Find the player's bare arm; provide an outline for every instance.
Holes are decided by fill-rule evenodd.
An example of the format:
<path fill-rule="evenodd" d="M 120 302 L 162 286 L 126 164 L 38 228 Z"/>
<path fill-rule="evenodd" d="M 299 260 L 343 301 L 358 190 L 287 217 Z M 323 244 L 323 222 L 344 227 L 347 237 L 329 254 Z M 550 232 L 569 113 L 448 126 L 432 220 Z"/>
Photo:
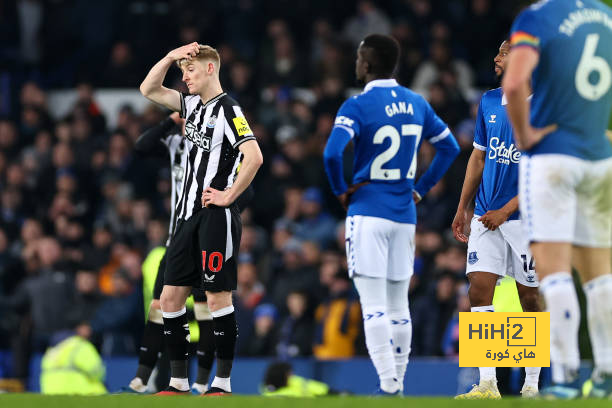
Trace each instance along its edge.
<path fill-rule="evenodd" d="M 243 143 L 238 147 L 244 156 L 236 179 L 232 187 L 224 191 L 220 191 L 209 187 L 204 190 L 202 194 L 202 205 L 206 207 L 210 205 L 216 205 L 222 207 L 226 207 L 232 204 L 250 184 L 263 163 L 263 157 L 258 144 L 255 140 L 250 140 Z"/>
<path fill-rule="evenodd" d="M 489 210 L 482 216 L 478 220 L 482 222 L 488 230 L 494 231 L 509 218 L 512 214 L 518 210 L 519 204 L 518 195 L 509 200 L 501 209 L 495 210 Z"/>
<path fill-rule="evenodd" d="M 175 49 L 171 51 L 163 58 L 152 67 L 140 86 L 140 91 L 147 99 L 164 106 L 171 110 L 178 112 L 181 108 L 180 95 L 178 91 L 164 87 L 163 82 L 168 70 L 174 62 L 184 59 L 190 60 L 199 53 L 199 44 L 195 42 Z"/>
<path fill-rule="evenodd" d="M 539 53 L 529 46 L 513 47 L 508 57 L 508 62 L 505 74 L 502 81 L 502 89 L 508 100 L 507 109 L 508 115 L 513 126 L 515 138 L 519 149 L 525 150 L 529 149 L 536 144 L 546 135 L 556 130 L 557 124 L 551 124 L 543 128 L 536 128 L 532 127 L 529 121 L 530 115 L 530 108 L 528 98 L 530 91 L 529 82 L 533 71 L 537 65 L 539 60 Z"/>
<path fill-rule="evenodd" d="M 468 243 L 468 238 L 465 234 L 465 226 L 467 222 L 467 208 L 474 198 L 482 179 L 485 161 L 485 151 L 474 148 L 470 157 L 467 168 L 458 208 L 452 224 L 453 235 L 459 242 Z"/>

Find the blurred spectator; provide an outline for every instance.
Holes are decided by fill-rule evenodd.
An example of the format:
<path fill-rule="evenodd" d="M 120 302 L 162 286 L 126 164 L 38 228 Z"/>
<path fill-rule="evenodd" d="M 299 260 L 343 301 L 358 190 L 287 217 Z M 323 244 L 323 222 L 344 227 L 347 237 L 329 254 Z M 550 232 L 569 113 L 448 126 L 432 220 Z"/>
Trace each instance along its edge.
<path fill-rule="evenodd" d="M 299 218 L 301 213 L 302 195 L 302 191 L 300 188 L 293 186 L 284 189 L 284 199 L 285 203 L 284 207 L 284 211 L 282 219 L 288 222 L 295 223 Z"/>
<path fill-rule="evenodd" d="M 311 53 L 311 60 L 316 61 L 320 60 L 323 54 L 323 48 L 325 43 L 337 37 L 335 32 L 333 23 L 328 17 L 320 16 L 313 21 L 311 39 L 312 46 Z"/>
<path fill-rule="evenodd" d="M 265 288 L 262 283 L 258 280 L 257 269 L 251 256 L 247 254 L 241 253 L 238 261 L 237 288 L 234 298 L 234 303 L 236 310 L 236 320 L 241 333 L 237 340 L 237 349 L 240 354 L 244 354 L 251 337 L 254 330 L 254 310 L 260 303 L 265 295 Z"/>
<path fill-rule="evenodd" d="M 277 87 L 286 87 L 290 88 L 298 86 L 306 82 L 306 73 L 305 66 L 299 62 L 301 58 L 298 54 L 293 38 L 285 31 L 281 30 L 277 32 L 275 27 L 269 27 L 269 33 L 272 38 L 272 52 L 269 59 L 264 59 L 262 68 L 263 76 L 263 83 L 269 86 Z"/>
<path fill-rule="evenodd" d="M 459 352 L 459 312 L 470 312 L 471 309 L 468 294 L 468 285 L 464 283 L 457 286 L 457 308 L 453 316 L 449 322 L 443 334 L 441 348 L 442 346 L 443 354 L 447 357 L 458 358 Z"/>
<path fill-rule="evenodd" d="M 292 290 L 299 289 L 314 295 L 317 288 L 318 281 L 316 268 L 312 265 L 307 265 L 304 260 L 304 256 L 301 243 L 293 237 L 286 242 L 282 249 L 282 263 L 276 266 L 272 280 L 273 286 L 272 299 L 275 305 L 282 308 L 285 304 L 286 295 Z"/>
<path fill-rule="evenodd" d="M 257 91 L 253 78 L 253 74 L 251 66 L 245 61 L 240 60 L 231 64 L 228 84 L 228 93 L 235 99 L 240 102 L 241 106 L 247 111 L 253 112 L 257 107 L 258 98 Z"/>
<path fill-rule="evenodd" d="M 135 63 L 130 45 L 126 42 L 122 41 L 113 45 L 110 56 L 109 62 L 101 76 L 100 82 L 109 87 L 119 87 L 132 88 L 138 85 L 142 79 Z"/>
<path fill-rule="evenodd" d="M 22 279 L 22 266 L 19 257 L 15 255 L 11 248 L 9 246 L 9 242 L 6 234 L 4 230 L 0 227 L 0 295 L 5 296 L 13 292 L 17 284 Z"/>
<path fill-rule="evenodd" d="M 28 81 L 23 84 L 20 92 L 20 96 L 19 100 L 22 106 L 29 106 L 38 108 L 45 109 L 47 104 L 46 100 L 46 96 L 42 89 L 36 82 L 32 81 Z"/>
<path fill-rule="evenodd" d="M 109 226 L 103 222 L 99 222 L 94 225 L 91 241 L 91 244 L 86 246 L 84 250 L 84 263 L 90 268 L 94 270 L 99 270 L 108 260 L 111 254 L 111 247 L 113 236 Z"/>
<path fill-rule="evenodd" d="M 101 302 L 88 323 L 82 324 L 77 327 L 77 333 L 86 338 L 92 338 L 95 344 L 100 344 L 102 355 L 123 354 L 132 354 L 137 352 L 144 320 L 142 291 L 138 287 L 139 281 L 134 279 L 133 271 L 122 267 L 112 276 L 112 291 L 110 297 Z"/>
<path fill-rule="evenodd" d="M 253 262 L 257 262 L 266 250 L 268 245 L 266 233 L 262 228 L 250 223 L 248 218 L 251 214 L 248 208 L 242 215 L 243 226 L 240 245 L 240 254 L 250 258 Z"/>
<path fill-rule="evenodd" d="M 4 230 L 0 227 L 0 299 L 7 298 L 13 293 L 23 277 L 23 267 L 19 258 L 13 255 L 9 249 L 9 243 Z M 11 338 L 19 326 L 19 315 L 16 311 L 8 309 L 3 309 L 0 313 L 0 352 L 10 348 L 11 344 Z M 1 369 L 4 365 L 0 360 L 0 377 L 2 377 L 2 372 L 6 373 L 7 369 Z"/>
<path fill-rule="evenodd" d="M 151 219 L 145 224 L 146 230 L 146 249 L 142 253 L 147 253 L 151 251 L 155 247 L 165 246 L 166 241 L 168 233 L 168 224 L 166 220 L 158 219 Z"/>
<path fill-rule="evenodd" d="M 366 0 L 358 1 L 357 8 L 357 15 L 350 18 L 347 22 L 344 29 L 344 35 L 352 44 L 354 48 L 358 46 L 361 41 L 369 34 L 391 34 L 391 24 L 389 18 L 379 9 L 375 5 L 372 1 Z"/>
<path fill-rule="evenodd" d="M 18 189 L 4 189 L 0 194 L 0 203 L 2 207 L 2 211 L 0 214 L 0 225 L 4 230 L 9 240 L 14 239 L 18 234 L 19 229 L 23 220 L 23 217 L 19 209 L 22 202 L 22 196 Z"/>
<path fill-rule="evenodd" d="M 411 312 L 413 328 L 412 351 L 412 355 L 421 356 L 438 356 L 442 355 L 441 344 L 441 339 L 445 329 L 455 310 L 456 306 L 455 284 L 457 277 L 452 271 L 439 271 L 435 281 L 430 284 L 426 293 L 412 302 Z"/>
<path fill-rule="evenodd" d="M 326 74 L 322 78 L 318 88 L 319 96 L 316 104 L 314 107 L 314 111 L 318 118 L 322 118 L 321 115 L 325 114 L 334 117 L 336 113 L 344 101 L 342 77 L 334 75 Z M 328 136 L 332 129 L 326 129 L 324 141 L 322 142 L 326 142 Z"/>
<path fill-rule="evenodd" d="M 245 347 L 243 354 L 249 356 L 270 356 L 274 354 L 274 347 L 277 335 L 275 326 L 278 315 L 276 307 L 268 303 L 258 305 L 254 312 L 254 329 L 253 333 Z"/>
<path fill-rule="evenodd" d="M 339 270 L 326 284 L 329 294 L 327 298 L 318 306 L 315 314 L 316 324 L 315 338 L 313 350 L 315 358 L 323 360 L 347 358 L 355 356 L 357 346 L 356 341 L 360 332 L 362 323 L 361 311 L 357 295 L 345 270 Z"/>
<path fill-rule="evenodd" d="M 87 324 L 93 317 L 103 299 L 102 295 L 98 292 L 97 275 L 94 270 L 81 269 L 76 272 L 74 285 L 76 291 L 71 308 L 67 315 L 68 326 L 72 328 L 76 327 L 82 324 Z"/>
<path fill-rule="evenodd" d="M 451 225 L 456 207 L 456 202 L 453 197 L 448 194 L 446 187 L 446 180 L 443 178 L 424 196 L 420 204 L 417 221 L 419 226 L 431 230 L 436 230 L 440 231 L 446 229 Z"/>
<path fill-rule="evenodd" d="M 244 260 L 239 263 L 238 270 L 238 282 L 236 296 L 240 299 L 240 303 L 245 307 L 249 309 L 254 309 L 259 303 L 265 295 L 265 288 L 258 280 L 256 266 L 249 260 Z M 244 257 L 241 253 L 240 258 Z"/>
<path fill-rule="evenodd" d="M 279 358 L 284 359 L 308 356 L 312 354 L 314 323 L 310 308 L 307 294 L 299 291 L 292 291 L 287 295 L 286 305 L 288 312 L 288 316 L 279 324 L 278 337 L 278 342 L 276 346 L 276 353 Z"/>
<path fill-rule="evenodd" d="M 503 4 L 498 4 L 489 0 L 470 0 L 468 12 L 466 20 L 461 31 L 465 45 L 468 51 L 469 59 L 476 73 L 476 80 L 478 85 L 490 85 L 496 81 L 493 74 L 492 65 L 492 60 L 495 55 L 495 51 L 504 39 L 508 32 L 505 28 L 508 24 L 507 17 L 503 11 Z"/>
<path fill-rule="evenodd" d="M 393 36 L 397 39 L 401 46 L 401 50 L 397 76 L 398 82 L 406 87 L 411 84 L 417 69 L 423 58 L 423 52 L 420 46 L 418 35 L 414 26 L 406 21 L 398 21 L 393 27 Z"/>
<path fill-rule="evenodd" d="M 431 85 L 440 79 L 440 75 L 443 70 L 454 72 L 457 77 L 457 86 L 465 96 L 473 84 L 473 74 L 467 63 L 462 60 L 453 58 L 449 46 L 445 42 L 437 41 L 431 44 L 429 50 L 429 59 L 425 60 L 418 68 L 411 86 L 416 92 L 423 92 L 428 89 Z"/>
<path fill-rule="evenodd" d="M 480 98 L 479 94 L 477 98 L 473 98 L 470 104 L 469 117 L 464 118 L 458 125 L 455 133 L 458 141 L 461 147 L 462 151 L 468 151 L 471 153 L 473 146 L 474 135 L 475 129 L 475 124 L 479 106 Z"/>
<path fill-rule="evenodd" d="M 94 97 L 94 90 L 91 83 L 87 82 L 81 82 L 76 85 L 77 95 L 77 100 L 73 109 L 73 112 L 75 116 L 83 118 L 90 121 L 92 131 L 97 134 L 105 131 L 106 124 L 106 120 L 99 106 Z"/>
<path fill-rule="evenodd" d="M 458 243 L 453 242 L 452 244 L 446 247 L 435 255 L 435 268 L 439 270 L 446 270 L 454 275 L 458 279 L 467 279 L 465 275 L 466 259 L 466 251 L 464 246 Z"/>
<path fill-rule="evenodd" d="M 38 266 L 34 273 L 24 279 L 14 292 L 0 298 L 0 308 L 17 311 L 23 316 L 30 316 L 21 320 L 18 329 L 13 332 L 14 374 L 16 378 L 27 378 L 29 358 L 32 351 L 44 351 L 49 344 L 51 336 L 56 332 L 67 328 L 66 311 L 70 309 L 73 290 L 72 281 L 69 274 L 61 267 L 62 255 L 62 249 L 57 241 L 49 236 L 37 240 L 31 256 L 35 258 Z"/>
<path fill-rule="evenodd" d="M 313 241 L 317 243 L 322 247 L 328 247 L 335 238 L 335 231 L 336 225 L 335 221 L 330 215 L 323 211 L 323 199 L 321 191 L 318 188 L 312 187 L 304 191 L 302 196 L 301 211 L 302 217 L 296 226 L 295 234 L 299 239 Z"/>
<path fill-rule="evenodd" d="M 11 157 L 15 157 L 19 151 L 20 147 L 17 142 L 17 130 L 14 123 L 8 120 L 0 120 L 0 150 Z"/>
<path fill-rule="evenodd" d="M 429 36 L 430 28 L 435 18 L 435 14 L 432 0 L 399 0 L 392 2 L 392 16 L 401 16 L 401 18 L 405 18 L 410 26 L 414 27 L 415 35 L 417 39 L 417 43 L 422 47 L 428 42 Z"/>

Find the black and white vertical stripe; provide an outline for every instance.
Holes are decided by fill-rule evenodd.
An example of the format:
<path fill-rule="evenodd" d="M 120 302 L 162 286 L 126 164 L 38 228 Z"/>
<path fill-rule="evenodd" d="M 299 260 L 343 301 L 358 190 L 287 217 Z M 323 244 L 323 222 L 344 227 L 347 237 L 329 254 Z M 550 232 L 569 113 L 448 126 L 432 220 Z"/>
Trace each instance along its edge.
<path fill-rule="evenodd" d="M 185 172 L 185 182 L 181 197 L 177 205 L 178 219 L 187 220 L 196 212 L 202 208 L 201 201 L 202 191 L 209 186 L 221 191 L 231 187 L 234 181 L 242 156 L 237 147 L 244 141 L 254 139 L 252 133 L 241 137 L 237 134 L 233 118 L 243 115 L 236 101 L 223 93 L 205 103 L 196 95 L 181 96 L 182 114 L 187 120 L 186 129 L 186 138 L 191 142 Z"/>
<path fill-rule="evenodd" d="M 170 159 L 171 183 L 171 213 L 168 238 L 166 246 L 170 245 L 171 238 L 175 229 L 177 220 L 177 214 L 176 207 L 182 193 L 186 172 L 186 166 L 189 150 L 192 143 L 185 139 L 181 133 L 169 133 L 162 141 L 168 151 Z"/>

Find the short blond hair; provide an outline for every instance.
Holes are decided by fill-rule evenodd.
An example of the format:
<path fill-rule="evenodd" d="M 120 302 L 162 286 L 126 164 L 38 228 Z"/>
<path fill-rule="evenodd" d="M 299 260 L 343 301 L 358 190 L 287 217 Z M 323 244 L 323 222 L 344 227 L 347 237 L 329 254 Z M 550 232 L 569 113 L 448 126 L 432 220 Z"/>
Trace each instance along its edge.
<path fill-rule="evenodd" d="M 220 57 L 218 51 L 214 48 L 208 45 L 199 44 L 199 52 L 193 59 L 202 61 L 206 60 L 211 61 L 216 65 L 218 72 L 220 68 Z M 177 66 L 181 69 L 183 63 L 190 61 L 186 59 L 182 59 L 177 61 Z"/>

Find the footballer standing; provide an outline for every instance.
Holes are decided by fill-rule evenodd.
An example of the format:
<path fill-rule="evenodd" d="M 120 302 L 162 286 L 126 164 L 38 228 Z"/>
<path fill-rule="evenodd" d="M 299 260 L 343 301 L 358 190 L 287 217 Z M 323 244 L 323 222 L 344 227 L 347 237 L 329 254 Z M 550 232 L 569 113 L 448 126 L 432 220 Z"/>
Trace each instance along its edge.
<path fill-rule="evenodd" d="M 188 371 L 188 346 L 189 334 L 185 303 L 193 287 L 202 287 L 206 293 L 210 312 L 213 318 L 213 328 L 217 360 L 216 375 L 206 395 L 222 395 L 231 394 L 230 376 L 234 355 L 237 333 L 236 319 L 232 302 L 232 290 L 236 290 L 237 270 L 237 258 L 241 232 L 240 213 L 235 201 L 250 184 L 263 161 L 261 151 L 238 103 L 224 92 L 219 81 L 220 58 L 218 52 L 210 46 L 192 43 L 173 50 L 152 67 L 140 87 L 142 94 L 149 99 L 181 114 L 185 121 L 185 137 L 192 143 L 187 160 L 183 190 L 176 209 L 178 220 L 172 241 L 168 247 L 163 289 L 160 300 L 164 325 L 164 336 L 171 367 L 171 377 L 168 389 L 160 394 L 185 394 L 189 392 Z M 162 86 L 167 70 L 176 63 L 182 71 L 182 79 L 190 92 L 186 94 Z"/>

